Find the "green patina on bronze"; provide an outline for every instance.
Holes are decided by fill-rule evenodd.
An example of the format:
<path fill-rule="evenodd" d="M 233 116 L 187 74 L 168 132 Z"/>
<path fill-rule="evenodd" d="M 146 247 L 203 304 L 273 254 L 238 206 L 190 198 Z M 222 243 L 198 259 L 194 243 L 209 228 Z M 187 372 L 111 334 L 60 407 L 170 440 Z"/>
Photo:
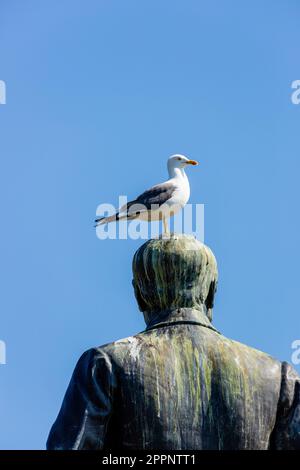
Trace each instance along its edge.
<path fill-rule="evenodd" d="M 194 308 L 201 308 L 206 307 L 208 319 L 212 318 L 212 299 L 215 292 L 218 278 L 217 265 L 214 255 L 208 247 L 196 240 L 193 236 L 174 235 L 169 239 L 152 239 L 145 243 L 135 254 L 133 260 L 133 283 L 137 299 L 141 310 L 149 313 L 158 312 L 179 307 Z"/>
<path fill-rule="evenodd" d="M 217 331 L 211 323 L 214 297 L 218 280 L 217 263 L 211 250 L 191 236 L 176 235 L 168 239 L 150 240 L 138 249 L 133 260 L 133 283 L 136 297 L 147 324 L 146 330 L 133 336 L 91 350 L 84 354 L 77 365 L 59 416 L 49 437 L 48 448 L 100 449 L 105 448 L 182 450 L 187 449 L 243 449 L 300 448 L 300 381 L 294 370 L 266 354 L 225 337 Z"/>

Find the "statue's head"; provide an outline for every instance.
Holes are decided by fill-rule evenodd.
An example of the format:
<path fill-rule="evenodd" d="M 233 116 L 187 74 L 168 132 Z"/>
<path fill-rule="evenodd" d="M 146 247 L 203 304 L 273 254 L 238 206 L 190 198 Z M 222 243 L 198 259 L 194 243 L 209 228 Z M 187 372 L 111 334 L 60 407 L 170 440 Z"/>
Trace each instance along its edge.
<path fill-rule="evenodd" d="M 140 309 L 148 320 L 153 316 L 165 311 L 181 308 L 192 308 L 204 311 L 209 319 L 212 320 L 212 312 L 218 277 L 217 262 L 211 250 L 192 236 L 182 235 L 176 235 L 168 239 L 151 239 L 141 246 L 134 255 L 133 262 L 133 284 L 137 301 Z"/>

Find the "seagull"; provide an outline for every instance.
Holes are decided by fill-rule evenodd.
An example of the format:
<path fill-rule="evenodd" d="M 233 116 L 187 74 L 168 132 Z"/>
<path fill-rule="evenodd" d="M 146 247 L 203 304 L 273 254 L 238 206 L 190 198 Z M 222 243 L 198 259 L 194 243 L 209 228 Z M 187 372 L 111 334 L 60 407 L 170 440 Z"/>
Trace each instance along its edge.
<path fill-rule="evenodd" d="M 169 157 L 167 163 L 169 178 L 167 181 L 156 185 L 145 191 L 134 200 L 129 202 L 120 208 L 118 212 L 110 216 L 97 218 L 95 221 L 95 227 L 104 224 L 125 219 L 130 220 L 137 219 L 149 221 L 159 220 L 163 220 L 164 234 L 168 236 L 169 232 L 167 219 L 177 213 L 185 206 L 189 199 L 190 193 L 190 185 L 184 169 L 189 165 L 198 165 L 198 161 L 188 159 L 185 155 L 176 154 Z"/>

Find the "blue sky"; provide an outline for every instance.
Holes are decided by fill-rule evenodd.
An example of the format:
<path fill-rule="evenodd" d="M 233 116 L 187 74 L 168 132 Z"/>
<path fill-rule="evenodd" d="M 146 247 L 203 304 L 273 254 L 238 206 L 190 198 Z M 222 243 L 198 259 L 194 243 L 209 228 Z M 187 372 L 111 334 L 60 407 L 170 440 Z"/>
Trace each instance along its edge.
<path fill-rule="evenodd" d="M 300 107 L 291 103 L 291 82 L 300 78 L 299 55 L 299 2 L 292 0 L 238 1 L 118 0 L 4 1 L 0 2 L 0 77 L 7 85 L 7 105 L 0 105 L 1 205 L 1 310 L 0 339 L 7 343 L 7 365 L 0 365 L 0 448 L 5 449 L 44 448 L 49 428 L 55 418 L 76 361 L 84 350 L 140 331 L 144 324 L 135 302 L 131 285 L 131 259 L 141 240 L 98 240 L 92 225 L 97 205 L 102 202 L 117 203 L 119 194 L 127 194 L 130 199 L 166 176 L 166 158 L 173 153 L 184 153 L 202 164 L 189 172 L 192 191 L 190 202 L 205 204 L 205 240 L 217 256 L 220 278 L 213 322 L 223 334 L 265 351 L 282 360 L 291 361 L 291 342 L 300 338 L 298 295 L 300 254 L 299 245 L 299 131 Z"/>

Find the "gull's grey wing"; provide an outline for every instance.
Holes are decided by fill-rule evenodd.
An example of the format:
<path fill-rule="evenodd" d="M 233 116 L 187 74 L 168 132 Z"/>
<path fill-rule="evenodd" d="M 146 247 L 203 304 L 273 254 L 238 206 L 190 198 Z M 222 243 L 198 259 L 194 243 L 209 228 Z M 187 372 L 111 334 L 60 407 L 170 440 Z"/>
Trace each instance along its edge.
<path fill-rule="evenodd" d="M 144 205 L 149 211 L 152 205 L 160 206 L 167 202 L 173 195 L 176 189 L 173 183 L 168 182 L 167 182 L 154 186 L 137 197 L 135 201 L 132 202 Z"/>
<path fill-rule="evenodd" d="M 124 206 L 120 210 L 118 215 L 122 217 L 125 213 L 128 218 L 134 218 L 142 213 L 150 210 L 155 206 L 157 209 L 169 200 L 173 195 L 176 189 L 175 185 L 169 182 L 167 182 L 160 184 L 156 185 L 147 190 L 140 195 L 134 200 L 129 202 Z"/>

